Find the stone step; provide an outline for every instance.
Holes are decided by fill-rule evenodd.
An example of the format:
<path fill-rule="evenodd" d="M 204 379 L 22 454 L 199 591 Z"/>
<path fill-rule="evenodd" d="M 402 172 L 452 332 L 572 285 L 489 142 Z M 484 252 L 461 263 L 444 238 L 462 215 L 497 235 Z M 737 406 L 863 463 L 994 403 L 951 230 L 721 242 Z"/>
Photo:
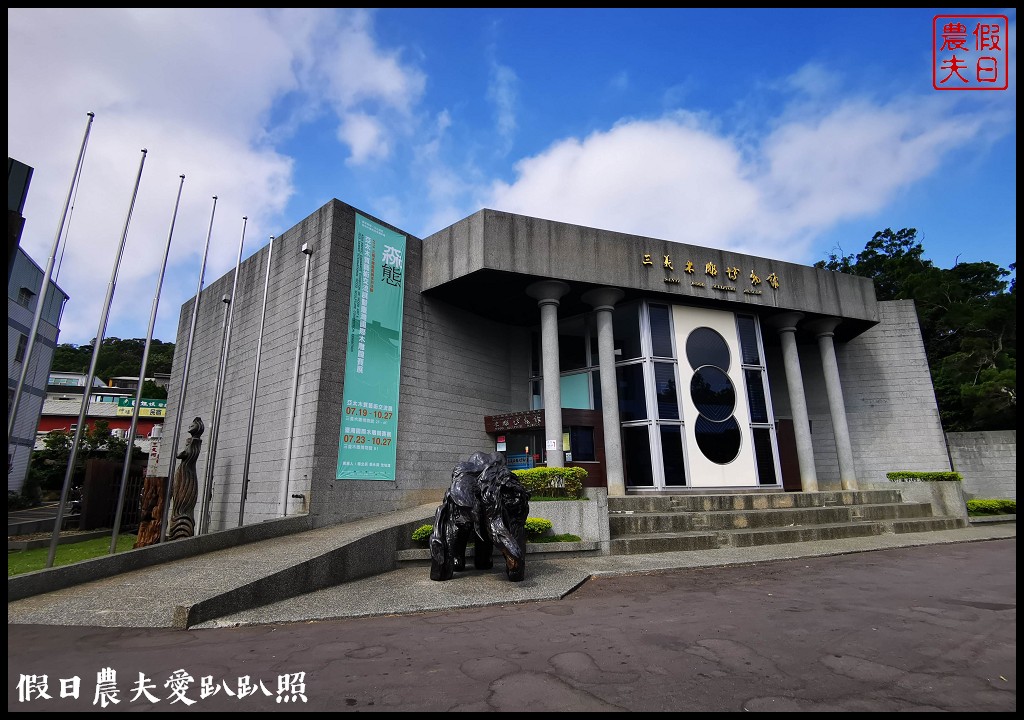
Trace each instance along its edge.
<path fill-rule="evenodd" d="M 847 522 L 827 524 L 723 530 L 707 533 L 694 532 L 637 534 L 611 539 L 610 554 L 647 554 L 664 552 L 703 550 L 713 550 L 725 547 L 744 547 L 874 536 L 885 534 L 888 530 L 885 524 L 872 522 Z"/>
<path fill-rule="evenodd" d="M 711 532 L 680 532 L 676 533 L 659 533 L 639 534 L 610 539 L 610 554 L 617 555 L 646 554 L 682 551 L 711 550 L 720 548 L 720 540 L 718 534 Z"/>
<path fill-rule="evenodd" d="M 743 529 L 728 531 L 721 531 L 719 535 L 722 546 L 737 547 L 748 547 L 764 545 L 834 540 L 847 538 L 875 536 L 885 534 L 887 529 L 883 523 L 855 521 L 856 522 L 815 525 L 798 525 L 783 527 Z"/>
<path fill-rule="evenodd" d="M 701 512 L 673 512 L 665 513 L 643 512 L 609 514 L 609 529 L 612 538 L 641 534 L 724 530 L 760 527 L 783 527 L 793 525 L 833 524 L 854 521 L 854 511 L 849 507 L 812 507 L 808 508 Z M 892 517 L 897 517 L 894 510 Z"/>
<path fill-rule="evenodd" d="M 933 518 L 933 510 L 930 503 L 903 502 L 905 503 L 859 505 L 851 508 L 855 518 L 871 521 L 916 518 Z"/>
<path fill-rule="evenodd" d="M 608 498 L 609 513 L 631 512 L 701 512 L 822 507 L 873 504 L 900 503 L 902 499 L 898 490 L 868 490 L 864 491 L 828 491 L 809 493 L 774 492 L 766 493 L 727 493 L 706 495 L 686 494 L 665 494 L 635 495 Z"/>
<path fill-rule="evenodd" d="M 926 517 L 924 518 L 913 518 L 896 520 L 886 524 L 894 534 L 898 534 L 957 529 L 968 527 L 967 519 L 951 517 Z"/>

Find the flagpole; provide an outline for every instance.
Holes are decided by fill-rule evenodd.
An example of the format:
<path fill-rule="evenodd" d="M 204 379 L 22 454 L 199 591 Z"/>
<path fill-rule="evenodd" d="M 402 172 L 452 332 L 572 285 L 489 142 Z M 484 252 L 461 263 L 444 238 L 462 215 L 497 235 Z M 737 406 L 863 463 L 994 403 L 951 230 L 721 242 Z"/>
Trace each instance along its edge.
<path fill-rule="evenodd" d="M 261 357 L 262 342 L 264 332 L 267 301 L 275 237 L 271 235 L 269 245 L 259 332 L 257 340 L 252 392 L 242 477 L 243 481 L 240 503 L 238 526 L 242 526 L 244 522 L 244 511 L 248 485 L 253 432 Z"/>
<path fill-rule="evenodd" d="M 310 264 L 312 251 L 308 244 L 302 244 L 301 252 L 306 255 L 300 307 L 299 322 L 294 364 L 287 437 L 286 453 L 283 472 L 284 474 L 280 498 L 280 511 L 283 516 L 287 516 L 290 484 L 290 465 L 292 456 L 294 427 L 301 355 L 304 336 L 304 321 L 306 310 Z"/>
<path fill-rule="evenodd" d="M 119 268 L 124 250 L 133 209 L 137 198 L 138 190 L 147 153 L 147 149 L 143 149 L 134 189 L 125 220 L 120 242 L 108 287 L 95 340 L 89 369 L 83 393 L 83 401 L 70 451 L 66 473 L 46 564 L 47 568 L 52 568 L 61 531 L 67 497 L 73 479 L 79 444 L 85 425 L 98 358 L 103 341 Z"/>
<path fill-rule="evenodd" d="M 54 239 L 44 274 L 28 339 L 20 373 L 14 396 L 10 404 L 8 422 L 8 443 L 10 448 L 14 433 L 16 417 L 29 368 L 39 327 L 46 303 L 53 267 L 76 185 L 79 178 L 94 116 L 93 112 L 87 112 L 88 119 L 67 197 L 65 201 L 58 230 Z"/>
<path fill-rule="evenodd" d="M 191 321 L 183 366 L 176 418 L 173 430 L 171 450 L 169 459 L 167 483 L 164 495 L 164 509 L 161 524 L 160 542 L 165 541 L 170 512 L 172 488 L 180 429 L 183 417 L 184 405 L 192 350 L 201 296 L 203 290 L 204 278 L 218 196 L 213 196 L 213 206 L 199 276 L 198 285 L 192 311 Z"/>
<path fill-rule="evenodd" d="M 185 175 L 180 175 L 179 187 L 165 247 L 161 269 L 153 300 L 150 321 L 142 358 L 139 378 L 127 442 L 127 446 L 122 473 L 109 554 L 114 554 L 120 527 L 131 464 L 138 419 L 140 412 L 146 371 L 158 309 L 160 295 L 166 269 L 173 232 L 180 201 Z"/>
<path fill-rule="evenodd" d="M 224 388 L 226 381 L 227 360 L 231 343 L 232 320 L 239 276 L 239 271 L 242 255 L 247 217 L 243 217 L 243 223 L 231 294 L 223 299 L 226 304 L 222 347 L 218 375 L 209 448 L 206 467 L 206 475 L 203 498 L 204 498 L 199 534 L 207 534 L 211 519 L 211 507 L 213 495 L 213 479 L 217 445 L 222 408 Z"/>

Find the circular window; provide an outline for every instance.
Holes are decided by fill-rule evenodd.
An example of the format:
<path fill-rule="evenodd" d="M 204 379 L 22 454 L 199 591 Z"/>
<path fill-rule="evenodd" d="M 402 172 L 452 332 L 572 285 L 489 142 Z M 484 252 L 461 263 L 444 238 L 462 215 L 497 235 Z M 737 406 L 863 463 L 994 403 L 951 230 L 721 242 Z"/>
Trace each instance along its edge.
<path fill-rule="evenodd" d="M 741 440 L 739 426 L 733 416 L 722 422 L 713 422 L 704 417 L 698 417 L 694 429 L 696 442 L 702 453 L 711 461 L 720 464 L 726 464 L 735 459 L 739 453 Z"/>
<path fill-rule="evenodd" d="M 720 368 L 712 366 L 704 366 L 697 369 L 691 378 L 690 387 L 691 398 L 698 412 L 709 420 L 717 422 L 726 420 L 733 414 L 736 402 L 736 396 L 733 384 L 729 377 Z"/>
<path fill-rule="evenodd" d="M 701 327 L 693 330 L 688 337 L 686 343 L 686 356 L 692 368 L 696 369 L 706 365 L 716 366 L 727 372 L 730 366 L 730 350 L 724 338 L 716 331 L 707 327 Z"/>

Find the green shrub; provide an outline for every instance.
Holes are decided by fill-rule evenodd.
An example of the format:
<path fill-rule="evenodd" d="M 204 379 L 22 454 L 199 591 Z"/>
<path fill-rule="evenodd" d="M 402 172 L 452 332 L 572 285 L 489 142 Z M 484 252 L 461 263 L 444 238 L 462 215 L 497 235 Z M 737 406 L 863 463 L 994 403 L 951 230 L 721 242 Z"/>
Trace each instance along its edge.
<path fill-rule="evenodd" d="M 922 472 L 920 471 L 894 471 L 886 473 L 886 477 L 893 482 L 907 481 L 914 482 L 941 481 L 962 481 L 962 476 L 959 472 L 943 471 Z"/>
<path fill-rule="evenodd" d="M 420 543 L 427 543 L 434 527 L 430 524 L 424 524 L 414 530 L 411 537 L 413 541 Z"/>
<path fill-rule="evenodd" d="M 544 467 L 512 471 L 531 495 L 531 500 L 535 497 L 564 497 L 573 499 L 581 498 L 583 494 L 583 482 L 588 474 L 585 469 L 576 467 L 550 468 Z"/>
<path fill-rule="evenodd" d="M 541 536 L 545 535 L 551 531 L 553 527 L 552 522 L 544 518 L 528 517 L 525 524 L 525 528 L 526 536 L 528 541 L 534 541 Z"/>
<path fill-rule="evenodd" d="M 968 513 L 970 515 L 989 515 L 1016 514 L 1016 504 L 1015 500 L 1003 499 L 973 499 L 966 502 Z"/>
<path fill-rule="evenodd" d="M 528 517 L 525 524 L 526 537 L 528 542 L 536 542 L 540 537 L 544 536 L 552 530 L 553 526 L 550 520 L 543 518 Z M 433 525 L 425 524 L 414 530 L 411 537 L 414 542 L 421 543 L 427 542 L 433 529 Z"/>

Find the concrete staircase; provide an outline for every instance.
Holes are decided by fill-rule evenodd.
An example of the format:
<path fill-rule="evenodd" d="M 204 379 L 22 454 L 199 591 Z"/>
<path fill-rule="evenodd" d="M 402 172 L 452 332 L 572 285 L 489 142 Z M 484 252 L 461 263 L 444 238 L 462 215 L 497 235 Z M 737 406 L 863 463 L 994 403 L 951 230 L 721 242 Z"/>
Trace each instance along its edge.
<path fill-rule="evenodd" d="M 638 495 L 608 498 L 610 554 L 637 554 L 750 546 L 871 536 L 889 533 L 906 533 L 965 528 L 968 522 L 963 518 L 934 516 L 931 503 L 905 502 L 897 489 L 855 491 L 745 493 L 706 495 Z"/>

